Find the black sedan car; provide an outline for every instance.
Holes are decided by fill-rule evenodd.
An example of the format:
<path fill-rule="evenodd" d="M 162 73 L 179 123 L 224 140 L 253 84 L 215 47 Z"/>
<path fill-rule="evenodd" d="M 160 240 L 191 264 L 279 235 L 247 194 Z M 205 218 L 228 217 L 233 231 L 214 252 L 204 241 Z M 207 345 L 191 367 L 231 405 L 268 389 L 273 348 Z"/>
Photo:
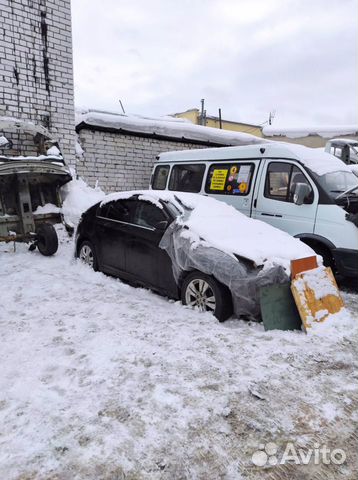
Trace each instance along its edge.
<path fill-rule="evenodd" d="M 183 272 L 176 281 L 173 272 L 172 260 L 165 249 L 159 247 L 162 238 L 168 227 L 177 217 L 182 215 L 183 211 L 177 203 L 158 199 L 154 204 L 153 199 L 149 200 L 144 195 L 134 193 L 130 197 L 111 201 L 102 204 L 98 203 L 93 206 L 82 215 L 76 234 L 76 253 L 79 258 L 94 269 L 120 278 L 136 286 L 143 286 L 161 294 L 177 300 L 181 299 L 183 304 L 197 307 L 202 311 L 210 311 L 221 321 L 230 317 L 233 311 L 231 295 L 229 288 L 218 281 L 214 276 L 195 270 Z"/>
<path fill-rule="evenodd" d="M 94 205 L 82 215 L 77 231 L 76 242 L 76 256 L 96 270 L 116 276 L 134 285 L 140 285 L 172 298 L 179 299 L 185 304 L 213 313 L 220 321 L 227 319 L 234 312 L 237 317 L 260 319 L 260 288 L 267 285 L 288 282 L 290 259 L 309 256 L 314 253 L 308 246 L 287 234 L 263 222 L 249 218 L 223 202 L 197 194 L 156 191 L 137 191 L 110 194 L 101 202 Z"/>

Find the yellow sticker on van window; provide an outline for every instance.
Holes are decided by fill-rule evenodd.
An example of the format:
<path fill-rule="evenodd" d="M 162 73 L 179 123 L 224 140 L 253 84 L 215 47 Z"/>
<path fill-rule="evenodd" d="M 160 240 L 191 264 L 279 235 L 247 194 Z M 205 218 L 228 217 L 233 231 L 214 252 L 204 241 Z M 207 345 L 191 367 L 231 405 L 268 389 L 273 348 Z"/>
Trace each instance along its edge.
<path fill-rule="evenodd" d="M 213 172 L 212 178 L 211 179 L 210 190 L 224 190 L 225 186 L 226 179 L 228 171 L 227 169 L 215 169 Z"/>
<path fill-rule="evenodd" d="M 247 189 L 247 185 L 248 187 L 247 183 L 243 182 L 241 184 L 240 182 L 239 189 L 241 193 L 246 193 Z"/>

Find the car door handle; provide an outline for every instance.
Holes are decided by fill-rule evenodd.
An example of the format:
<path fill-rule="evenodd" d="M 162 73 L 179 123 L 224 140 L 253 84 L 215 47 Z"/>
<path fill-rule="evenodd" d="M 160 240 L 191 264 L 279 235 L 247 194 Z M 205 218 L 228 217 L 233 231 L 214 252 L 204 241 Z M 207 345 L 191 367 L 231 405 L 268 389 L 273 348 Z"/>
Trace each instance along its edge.
<path fill-rule="evenodd" d="M 273 214 L 262 212 L 261 214 L 262 216 L 266 216 L 275 217 L 282 218 L 282 215 L 278 214 Z"/>

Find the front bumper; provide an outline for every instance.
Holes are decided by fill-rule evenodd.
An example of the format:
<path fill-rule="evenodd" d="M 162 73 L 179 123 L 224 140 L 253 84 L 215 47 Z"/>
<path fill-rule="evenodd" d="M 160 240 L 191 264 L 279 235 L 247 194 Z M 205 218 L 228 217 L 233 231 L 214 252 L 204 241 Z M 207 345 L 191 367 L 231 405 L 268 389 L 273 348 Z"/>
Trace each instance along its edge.
<path fill-rule="evenodd" d="M 358 250 L 347 249 L 341 248 L 337 248 L 332 251 L 334 257 L 335 263 L 338 273 L 345 277 L 354 277 L 358 278 Z"/>

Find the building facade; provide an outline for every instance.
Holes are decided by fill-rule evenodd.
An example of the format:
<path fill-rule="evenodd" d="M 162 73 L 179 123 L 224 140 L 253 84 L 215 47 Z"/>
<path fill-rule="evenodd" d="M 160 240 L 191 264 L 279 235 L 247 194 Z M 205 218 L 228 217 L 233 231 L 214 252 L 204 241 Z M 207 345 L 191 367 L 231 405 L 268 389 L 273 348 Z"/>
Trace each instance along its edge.
<path fill-rule="evenodd" d="M 184 112 L 180 112 L 173 115 L 177 118 L 184 118 L 190 121 L 196 125 L 203 125 L 208 127 L 245 133 L 257 136 L 262 138 L 262 127 L 258 125 L 251 124 L 222 119 L 217 116 L 211 116 L 204 114 L 204 119 L 198 108 L 193 108 Z"/>
<path fill-rule="evenodd" d="M 75 150 L 75 133 L 71 16 L 71 7 L 70 0 L 0 0 L 0 66 L 0 117 L 10 117 L 14 119 L 29 120 L 46 128 L 54 139 L 58 140 L 62 152 L 68 163 L 73 163 Z M 29 135 L 15 136 L 2 130 L 0 133 L 12 139 L 14 154 L 35 154 L 33 138 Z"/>

